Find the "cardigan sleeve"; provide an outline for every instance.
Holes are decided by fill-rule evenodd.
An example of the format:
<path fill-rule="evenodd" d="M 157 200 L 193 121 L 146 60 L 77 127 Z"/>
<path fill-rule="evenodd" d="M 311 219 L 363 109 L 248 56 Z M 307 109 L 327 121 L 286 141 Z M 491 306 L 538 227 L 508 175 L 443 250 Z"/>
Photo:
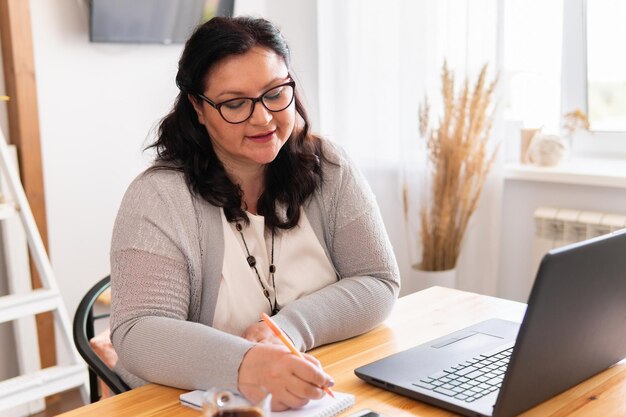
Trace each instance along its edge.
<path fill-rule="evenodd" d="M 111 253 L 112 308 L 111 325 L 111 339 L 120 361 L 116 369 L 133 388 L 147 381 L 191 390 L 219 386 L 236 388 L 239 365 L 246 351 L 253 346 L 250 342 L 190 320 L 190 306 L 199 295 L 193 292 L 197 286 L 191 284 L 192 279 L 201 273 L 190 260 L 200 258 L 199 232 L 191 196 L 182 180 L 176 181 L 176 173 L 158 172 L 142 175 L 131 184 L 122 202 L 114 228 Z"/>
<path fill-rule="evenodd" d="M 324 181 L 321 191 L 319 214 L 324 220 L 326 243 L 331 259 L 339 276 L 339 281 L 293 302 L 278 313 L 276 319 L 300 350 L 308 350 L 318 346 L 358 335 L 371 329 L 382 322 L 391 311 L 399 292 L 400 282 L 398 266 L 374 196 L 366 181 L 350 160 L 327 144 L 326 152 L 333 163 L 325 164 Z"/>

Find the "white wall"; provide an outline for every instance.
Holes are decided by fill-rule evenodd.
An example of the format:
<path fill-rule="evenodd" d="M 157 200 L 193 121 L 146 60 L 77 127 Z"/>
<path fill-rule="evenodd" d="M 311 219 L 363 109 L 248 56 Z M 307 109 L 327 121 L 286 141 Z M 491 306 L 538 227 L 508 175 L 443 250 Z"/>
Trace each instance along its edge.
<path fill-rule="evenodd" d="M 544 206 L 614 213 L 626 213 L 626 193 L 624 189 L 619 188 L 584 186 L 513 180 L 506 180 L 504 189 L 502 207 L 501 247 L 499 263 L 500 284 L 498 295 L 519 301 L 526 302 L 536 272 L 532 265 L 532 245 L 534 232 L 533 215 L 536 208 Z"/>
<path fill-rule="evenodd" d="M 31 0 L 31 10 L 47 213 L 50 258 L 71 318 L 81 297 L 92 284 L 109 273 L 109 251 L 111 231 L 117 210 L 127 185 L 144 167 L 149 159 L 141 154 L 151 128 L 168 110 L 177 92 L 174 81 L 181 45 L 98 44 L 89 42 L 87 8 L 76 0 Z"/>

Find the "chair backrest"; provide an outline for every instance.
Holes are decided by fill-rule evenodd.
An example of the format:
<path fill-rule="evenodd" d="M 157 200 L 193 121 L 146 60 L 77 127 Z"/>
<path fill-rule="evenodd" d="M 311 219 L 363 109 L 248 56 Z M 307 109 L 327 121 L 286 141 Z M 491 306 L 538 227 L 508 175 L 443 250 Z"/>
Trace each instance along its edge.
<path fill-rule="evenodd" d="M 95 402 L 100 398 L 97 379 L 100 378 L 110 389 L 114 394 L 118 394 L 130 390 L 128 386 L 94 351 L 90 344 L 90 339 L 94 338 L 94 321 L 99 319 L 108 317 L 109 314 L 94 316 L 93 308 L 96 301 L 103 292 L 110 287 L 110 276 L 107 276 L 94 285 L 86 294 L 81 301 L 75 313 L 73 325 L 73 332 L 74 342 L 78 351 L 86 362 L 89 368 L 89 376 L 91 396 L 91 402 Z"/>

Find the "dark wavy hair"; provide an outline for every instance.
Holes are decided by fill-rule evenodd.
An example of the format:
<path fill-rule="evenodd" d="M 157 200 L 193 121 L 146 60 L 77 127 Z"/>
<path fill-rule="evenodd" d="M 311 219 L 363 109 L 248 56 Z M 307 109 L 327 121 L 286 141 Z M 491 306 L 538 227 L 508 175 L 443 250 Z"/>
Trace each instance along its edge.
<path fill-rule="evenodd" d="M 228 177 L 223 165 L 216 155 L 206 128 L 199 122 L 190 97 L 196 97 L 205 91 L 206 74 L 219 62 L 229 56 L 243 54 L 256 46 L 270 49 L 283 59 L 289 69 L 290 55 L 288 45 L 279 30 L 270 22 L 264 19 L 245 17 L 215 17 L 197 28 L 186 43 L 179 63 L 176 83 L 180 90 L 170 113 L 162 119 L 158 128 L 158 138 L 148 148 L 155 148 L 157 157 L 153 169 L 171 169 L 183 172 L 189 189 L 211 204 L 223 208 L 228 222 L 242 221 L 247 224 L 249 220 L 242 206 L 242 189 Z M 265 189 L 257 203 L 257 212 L 265 217 L 266 225 L 273 230 L 293 228 L 298 224 L 301 206 L 322 181 L 321 162 L 324 158 L 319 137 L 310 133 L 308 118 L 296 88 L 295 97 L 295 107 L 300 119 L 289 139 L 283 146 L 274 160 L 265 168 Z M 277 204 L 286 207 L 286 218 L 277 213 Z"/>

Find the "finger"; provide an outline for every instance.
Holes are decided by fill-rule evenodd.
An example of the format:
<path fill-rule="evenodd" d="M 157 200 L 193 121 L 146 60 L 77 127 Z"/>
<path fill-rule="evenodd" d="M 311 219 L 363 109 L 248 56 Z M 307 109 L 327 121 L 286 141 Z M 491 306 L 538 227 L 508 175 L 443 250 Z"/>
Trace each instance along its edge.
<path fill-rule="evenodd" d="M 267 343 L 273 344 L 285 347 L 285 349 L 287 349 L 284 345 L 282 341 L 277 337 L 273 335 L 272 335 L 264 340 L 267 340 Z"/>
<path fill-rule="evenodd" d="M 251 334 L 245 334 L 243 337 L 247 340 L 251 341 L 252 342 L 260 342 L 263 340 L 257 334 L 253 334 L 249 333 Z"/>
<path fill-rule="evenodd" d="M 322 368 L 321 363 L 318 359 L 311 355 L 307 354 L 303 354 L 304 358 L 311 362 L 317 367 Z"/>
<path fill-rule="evenodd" d="M 248 328 L 243 332 L 241 336 L 244 338 L 249 339 L 254 336 L 254 332 L 253 332 Z"/>
<path fill-rule="evenodd" d="M 308 361 L 312 363 L 317 367 L 321 369 L 322 369 L 322 367 L 321 363 L 318 359 L 311 355 L 307 354 L 303 354 L 303 355 Z M 321 386 L 326 387 L 330 387 L 334 386 L 334 380 L 330 376 L 325 373 L 323 374 L 329 377 L 326 384 L 322 384 Z"/>
<path fill-rule="evenodd" d="M 242 336 L 245 337 L 251 336 L 252 337 L 263 337 L 263 335 L 267 333 L 264 328 L 257 323 L 251 325 L 245 329 Z"/>
<path fill-rule="evenodd" d="M 331 384 L 332 378 L 327 374 L 319 367 L 314 365 L 310 362 L 306 360 L 305 361 L 299 360 L 294 365 L 293 370 L 293 374 L 300 379 L 316 386 L 328 386 Z"/>
<path fill-rule="evenodd" d="M 263 342 L 270 341 L 273 336 L 273 334 L 265 332 L 257 328 L 249 328 L 244 332 L 243 337 L 246 339 L 255 342 Z"/>
<path fill-rule="evenodd" d="M 270 344 L 273 345 L 277 345 L 281 346 L 282 344 L 280 340 L 273 338 L 268 338 L 260 341 L 260 343 Z"/>
<path fill-rule="evenodd" d="M 278 398 L 274 396 L 272 397 L 271 406 L 271 410 L 274 411 L 278 412 L 279 411 L 283 411 L 289 409 L 289 407 L 285 404 L 277 399 Z"/>
<path fill-rule="evenodd" d="M 324 392 L 319 386 L 294 378 L 293 382 L 286 386 L 287 391 L 288 391 L 295 396 L 302 399 L 320 399 L 324 396 Z"/>
<path fill-rule="evenodd" d="M 288 384 L 285 388 L 280 394 L 279 400 L 290 408 L 300 408 L 306 405 L 310 401 L 310 397 L 304 397 L 300 395 L 293 393 L 291 389 L 293 386 L 293 384 Z"/>

